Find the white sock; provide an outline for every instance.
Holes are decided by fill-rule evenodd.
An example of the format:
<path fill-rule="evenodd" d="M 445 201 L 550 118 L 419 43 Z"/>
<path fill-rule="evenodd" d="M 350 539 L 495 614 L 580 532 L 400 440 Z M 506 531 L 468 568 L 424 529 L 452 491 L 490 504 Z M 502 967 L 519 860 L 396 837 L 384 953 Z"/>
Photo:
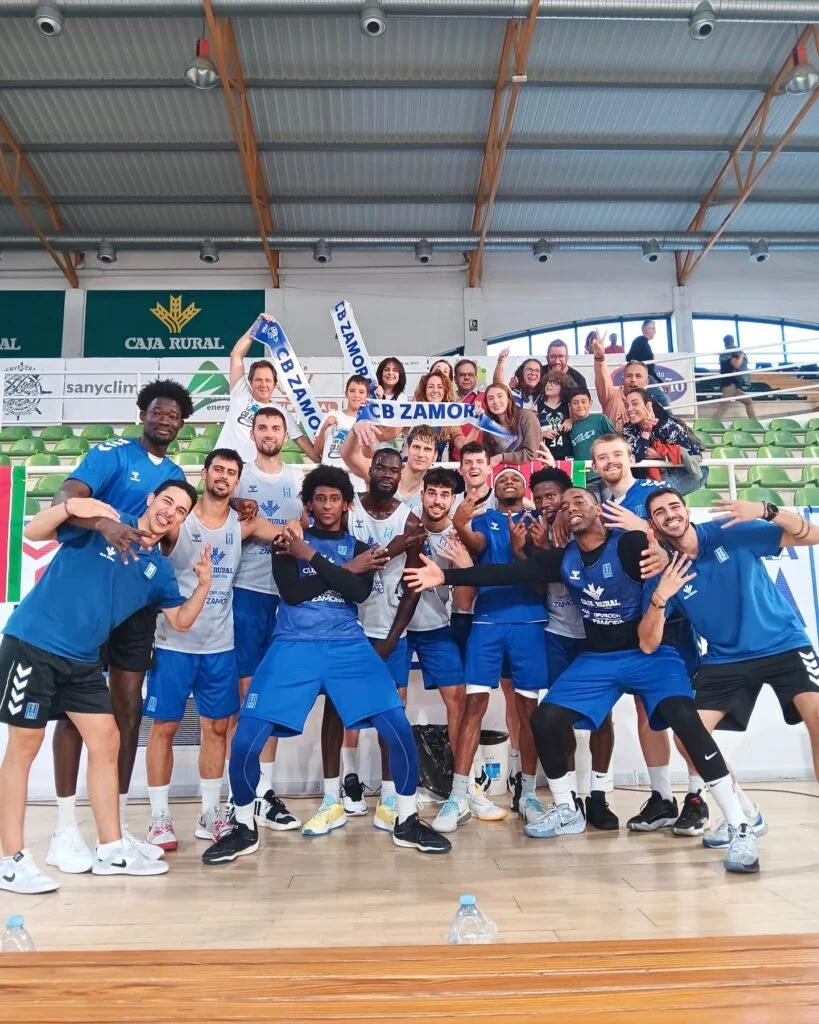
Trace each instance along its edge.
<path fill-rule="evenodd" d="M 385 799 L 390 796 L 397 797 L 394 780 L 382 780 L 381 791 L 381 802 L 384 802 Z"/>
<path fill-rule="evenodd" d="M 121 828 L 123 833 L 125 832 L 128 793 L 119 795 L 119 808 Z"/>
<path fill-rule="evenodd" d="M 402 824 L 405 821 L 413 814 L 417 813 L 416 798 L 416 793 L 409 795 L 396 794 L 396 807 L 397 821 Z"/>
<path fill-rule="evenodd" d="M 229 766 L 230 762 L 229 759 L 225 761 L 225 776 L 227 777 L 228 785 L 228 799 L 231 803 L 233 799 L 233 794 L 230 785 Z"/>
<path fill-rule="evenodd" d="M 217 807 L 221 804 L 222 781 L 222 777 L 215 779 L 207 779 L 201 778 L 201 808 L 203 814 L 209 810 Z"/>
<path fill-rule="evenodd" d="M 169 814 L 169 785 L 164 786 L 148 787 L 148 792 L 152 817 L 162 814 Z"/>
<path fill-rule="evenodd" d="M 750 824 L 754 822 L 758 813 L 758 808 L 744 792 L 738 783 L 734 779 L 734 788 L 744 815 Z"/>
<path fill-rule="evenodd" d="M 336 777 L 334 778 L 324 778 L 323 782 L 324 788 L 324 796 L 331 796 L 337 804 L 340 800 L 340 777 Z"/>
<path fill-rule="evenodd" d="M 522 773 L 522 786 L 521 793 L 530 793 L 534 794 L 536 790 L 536 784 L 537 776 L 524 773 Z"/>
<path fill-rule="evenodd" d="M 235 816 L 237 821 L 242 824 L 255 831 L 254 812 L 254 802 L 243 806 L 235 805 Z"/>
<path fill-rule="evenodd" d="M 663 799 L 670 801 L 673 799 L 673 792 L 671 788 L 670 777 L 670 765 L 655 767 L 648 767 L 648 772 L 652 790 L 658 792 Z"/>
<path fill-rule="evenodd" d="M 553 801 L 555 805 L 567 805 L 574 809 L 574 800 L 573 793 L 577 791 L 573 789 L 573 785 L 576 785 L 576 775 L 573 782 L 572 777 L 575 773 L 570 772 L 560 778 L 547 780 L 552 793 Z"/>
<path fill-rule="evenodd" d="M 483 773 L 484 767 L 483 761 L 479 759 L 477 753 L 472 766 L 472 775 L 475 781 L 479 781 Z"/>
<path fill-rule="evenodd" d="M 613 780 L 611 772 L 602 773 L 592 770 L 590 784 L 590 792 L 602 792 L 604 793 L 611 792 L 613 788 Z"/>
<path fill-rule="evenodd" d="M 57 797 L 56 802 L 57 802 L 58 818 L 56 832 L 58 834 L 73 828 L 78 828 L 78 823 L 76 815 L 76 795 L 62 798 Z"/>
<path fill-rule="evenodd" d="M 272 782 L 274 766 L 275 762 L 260 762 L 260 778 L 256 788 L 256 796 L 260 798 L 264 797 L 267 792 L 274 788 Z"/>
<path fill-rule="evenodd" d="M 509 772 L 511 775 L 515 775 L 521 770 L 520 755 L 520 751 L 510 747 L 509 754 Z"/>
<path fill-rule="evenodd" d="M 704 792 L 706 787 L 703 778 L 697 774 L 689 773 L 688 780 L 688 793 L 696 794 L 701 791 Z"/>
<path fill-rule="evenodd" d="M 733 781 L 729 774 L 722 778 L 708 783 L 708 788 L 713 795 L 727 823 L 736 828 L 747 822 L 734 786 Z"/>
<path fill-rule="evenodd" d="M 104 859 L 122 846 L 122 838 L 105 844 L 98 844 L 96 848 L 96 852 L 99 859 Z"/>
<path fill-rule="evenodd" d="M 343 777 L 351 773 L 358 774 L 358 747 L 351 747 L 343 746 L 341 750 L 341 771 Z"/>
<path fill-rule="evenodd" d="M 576 770 L 572 770 L 567 773 L 567 778 L 569 779 L 571 791 L 573 794 L 577 794 L 578 790 L 577 774 Z M 570 803 L 573 801 L 569 801 Z"/>
<path fill-rule="evenodd" d="M 469 776 L 461 775 L 454 773 L 452 787 L 451 798 L 458 800 L 466 799 L 467 789 L 469 782 Z"/>

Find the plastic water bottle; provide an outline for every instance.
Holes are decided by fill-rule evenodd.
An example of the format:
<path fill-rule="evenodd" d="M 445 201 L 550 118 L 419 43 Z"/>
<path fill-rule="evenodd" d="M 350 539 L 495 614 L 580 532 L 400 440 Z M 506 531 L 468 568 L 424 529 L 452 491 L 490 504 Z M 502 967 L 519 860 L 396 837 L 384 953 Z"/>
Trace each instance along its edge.
<path fill-rule="evenodd" d="M 20 915 L 14 915 L 7 918 L 6 928 L 0 940 L 0 952 L 4 953 L 15 952 L 28 952 L 35 951 L 36 947 L 31 937 L 24 927 L 24 918 Z"/>
<path fill-rule="evenodd" d="M 448 944 L 488 944 L 494 941 L 496 930 L 496 925 L 483 915 L 477 906 L 476 897 L 472 895 L 462 895 L 459 900 L 459 907 L 452 920 L 449 933 Z"/>

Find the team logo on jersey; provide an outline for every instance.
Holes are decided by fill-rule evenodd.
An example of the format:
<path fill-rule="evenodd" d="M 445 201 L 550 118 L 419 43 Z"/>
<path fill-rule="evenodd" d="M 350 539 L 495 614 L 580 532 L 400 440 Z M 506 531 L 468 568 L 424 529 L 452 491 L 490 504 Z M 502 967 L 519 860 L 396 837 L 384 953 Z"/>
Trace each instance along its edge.
<path fill-rule="evenodd" d="M 611 579 L 613 576 L 613 571 L 611 563 L 604 563 L 602 566 L 602 574 L 604 579 Z"/>
<path fill-rule="evenodd" d="M 30 702 L 25 705 L 24 718 L 28 720 L 36 720 L 39 712 L 40 704 L 35 702 Z"/>
<path fill-rule="evenodd" d="M 140 482 L 140 473 L 136 470 L 132 470 L 130 473 L 130 482 Z"/>
<path fill-rule="evenodd" d="M 148 563 L 145 568 L 144 574 L 148 579 L 152 579 L 156 573 L 157 569 L 156 565 L 153 563 Z"/>
<path fill-rule="evenodd" d="M 292 493 L 290 487 L 284 487 L 282 490 L 283 497 L 286 498 L 290 498 Z"/>
<path fill-rule="evenodd" d="M 225 544 L 229 546 L 233 546 L 233 533 L 228 531 L 225 535 Z"/>
<path fill-rule="evenodd" d="M 201 543 L 203 538 L 201 534 L 197 532 L 191 532 L 191 539 L 193 543 Z"/>
<path fill-rule="evenodd" d="M 256 484 L 249 484 L 248 487 L 248 492 L 251 493 L 257 493 L 258 491 L 258 485 Z"/>
<path fill-rule="evenodd" d="M 214 566 L 217 566 L 224 560 L 226 552 L 221 549 L 217 547 L 213 547 L 211 555 L 211 559 Z"/>
<path fill-rule="evenodd" d="M 346 545 L 338 547 L 338 552 L 340 556 L 345 556 L 349 554 L 349 547 Z"/>
<path fill-rule="evenodd" d="M 592 582 L 581 590 L 594 600 L 599 600 L 604 591 L 604 587 L 595 586 Z"/>
<path fill-rule="evenodd" d="M 686 584 L 683 588 L 683 600 L 686 600 L 698 593 L 698 591 L 694 588 L 693 584 Z"/>
<path fill-rule="evenodd" d="M 491 530 L 495 531 L 499 531 L 500 528 L 498 523 L 494 521 L 490 521 L 489 525 Z"/>
<path fill-rule="evenodd" d="M 148 713 L 156 711 L 157 706 L 157 699 L 155 696 L 151 696 L 148 700 L 146 710 Z"/>
<path fill-rule="evenodd" d="M 269 501 L 260 503 L 259 508 L 263 515 L 268 519 L 272 519 L 274 515 L 279 509 L 280 505 L 271 499 Z"/>
<path fill-rule="evenodd" d="M 354 521 L 354 527 L 358 529 L 363 529 L 364 525 L 362 519 L 356 518 Z M 372 544 L 372 541 L 368 542 Z"/>
<path fill-rule="evenodd" d="M 571 581 L 576 582 L 580 580 L 580 571 L 575 569 L 570 571 L 570 577 L 569 577 Z"/>
<path fill-rule="evenodd" d="M 246 709 L 250 710 L 256 708 L 258 700 L 258 693 L 249 693 L 246 699 L 245 704 Z"/>
<path fill-rule="evenodd" d="M 726 562 L 729 558 L 727 551 L 721 546 L 715 548 L 714 554 L 718 562 L 722 563 Z"/>
<path fill-rule="evenodd" d="M 105 550 L 100 552 L 100 556 L 112 562 L 116 560 L 116 548 L 112 546 L 107 546 Z"/>

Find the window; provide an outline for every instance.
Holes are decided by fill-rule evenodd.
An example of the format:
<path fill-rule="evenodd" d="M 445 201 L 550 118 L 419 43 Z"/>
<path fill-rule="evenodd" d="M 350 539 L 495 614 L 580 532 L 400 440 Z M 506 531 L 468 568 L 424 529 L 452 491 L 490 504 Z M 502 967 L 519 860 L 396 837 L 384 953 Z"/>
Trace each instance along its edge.
<path fill-rule="evenodd" d="M 509 347 L 513 355 L 524 357 L 530 355 L 544 359 L 549 343 L 558 339 L 565 342 L 572 356 L 584 353 L 586 338 L 590 331 L 597 330 L 605 337 L 607 348 L 614 344 L 627 352 L 633 340 L 641 334 L 642 325 L 645 319 L 653 319 L 656 327 L 656 334 L 652 344 L 655 353 L 672 351 L 670 321 L 670 314 L 660 314 L 646 317 L 632 318 L 615 318 L 601 317 L 594 320 L 575 321 L 544 328 L 538 328 L 488 341 L 487 348 L 488 355 L 495 355 L 504 348 Z M 611 335 L 616 335 L 616 340 L 612 342 Z"/>
<path fill-rule="evenodd" d="M 796 366 L 811 366 L 819 363 L 819 325 L 771 319 L 731 317 L 716 317 L 694 314 L 693 321 L 696 360 L 697 368 L 718 370 L 719 353 L 724 351 L 723 338 L 729 334 L 736 338 L 740 346 L 747 355 L 750 369 L 760 369 L 788 364 Z"/>

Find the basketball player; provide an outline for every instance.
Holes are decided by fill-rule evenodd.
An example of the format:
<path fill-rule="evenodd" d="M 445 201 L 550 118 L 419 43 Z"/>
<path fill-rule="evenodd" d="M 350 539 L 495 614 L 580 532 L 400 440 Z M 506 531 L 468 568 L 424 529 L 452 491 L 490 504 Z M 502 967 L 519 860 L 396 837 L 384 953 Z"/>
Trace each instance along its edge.
<path fill-rule="evenodd" d="M 113 438 L 90 449 L 54 497 L 53 506 L 62 505 L 68 498 L 93 496 L 126 514 L 138 516 L 144 512 L 148 495 L 166 480 L 185 481 L 183 471 L 165 453 L 194 408 L 188 391 L 173 380 L 156 380 L 142 387 L 136 398 L 143 429 L 140 439 Z M 161 857 L 162 851 L 136 839 L 127 828 L 125 817 L 128 791 L 137 751 L 142 713 L 142 691 L 145 674 L 151 663 L 157 610 L 144 605 L 116 627 L 105 646 L 111 702 L 120 737 L 118 769 L 122 834 L 148 857 Z M 53 733 L 53 757 L 58 816 L 46 863 L 66 873 L 82 873 L 91 869 L 94 857 L 80 834 L 76 814 L 76 792 L 82 746 L 81 736 L 71 719 L 60 718 Z M 104 540 L 125 558 L 131 558 L 141 540 L 129 523 L 99 517 L 69 524 L 78 528 L 100 532 Z"/>
<path fill-rule="evenodd" d="M 406 700 L 409 671 L 406 631 L 418 603 L 418 595 L 403 587 L 402 574 L 405 565 L 420 566 L 420 547 L 425 535 L 420 522 L 408 506 L 395 497 L 402 471 L 400 455 L 394 449 L 384 448 L 376 451 L 369 467 L 369 490 L 355 497 L 348 513 L 348 530 L 356 540 L 387 551 L 390 560 L 376 573 L 371 591 L 359 610 L 361 624 L 370 643 L 386 663 L 402 701 Z M 303 833 L 308 836 L 322 835 L 346 823 L 346 813 L 367 814 L 367 805 L 362 792 L 350 793 L 345 775 L 345 794 L 348 798 L 347 811 L 340 797 L 341 750 L 344 736 L 341 718 L 330 700 L 325 702 L 322 728 L 322 756 L 324 772 L 324 796 L 318 811 L 304 826 Z M 395 782 L 391 779 L 388 749 L 380 737 L 382 773 L 381 793 L 373 821 L 375 828 L 391 832 L 396 815 Z"/>
<path fill-rule="evenodd" d="M 234 641 L 241 701 L 247 692 L 251 678 L 271 642 L 279 599 L 272 574 L 272 544 L 252 538 L 243 544 L 233 589 Z M 283 527 L 289 520 L 298 520 L 303 512 L 299 496 L 303 474 L 301 467 L 282 463 L 280 452 L 288 437 L 285 417 L 279 409 L 265 405 L 254 414 L 250 433 L 256 450 L 255 461 L 244 465 L 236 496 L 238 500 L 255 501 L 260 518 Z M 273 775 L 278 739 L 272 736 L 261 755 L 261 772 L 256 812 L 259 824 L 277 831 L 300 828 L 301 824 L 275 793 Z"/>
<path fill-rule="evenodd" d="M 107 635 L 140 608 L 158 606 L 179 631 L 190 629 L 202 609 L 210 588 L 211 566 L 209 550 L 203 550 L 192 571 L 197 583 L 187 601 L 180 593 L 169 561 L 160 553 L 157 542 L 186 518 L 196 500 L 195 490 L 184 481 L 165 480 L 158 484 L 138 518 L 92 498 L 69 497 L 61 504 L 39 512 L 24 529 L 28 540 L 58 540 L 61 546 L 45 573 L 8 619 L 0 648 L 0 676 L 5 682 L 0 701 L 0 720 L 8 726 L 8 742 L 0 771 L 0 889 L 29 895 L 59 889 L 59 882 L 40 871 L 23 839 L 28 780 L 32 764 L 42 744 L 48 720 L 61 712 L 69 716 L 88 748 L 88 790 L 97 826 L 98 842 L 88 870 L 99 875 L 159 875 L 168 871 L 166 862 L 147 858 L 122 834 L 117 797 L 117 761 L 120 739 L 98 652 Z M 73 525 L 77 521 L 92 522 L 103 517 L 128 527 L 140 546 L 125 560 L 99 529 L 89 530 Z"/>
<path fill-rule="evenodd" d="M 443 572 L 427 559 L 423 569 L 404 572 L 410 586 L 427 588 L 445 582 L 455 585 L 504 586 L 514 582 L 564 583 L 582 610 L 589 647 L 551 686 L 532 717 L 532 729 L 555 805 L 536 821 L 524 826 L 528 836 L 545 839 L 584 831 L 583 815 L 574 802 L 564 741 L 567 727 L 597 728 L 622 694 L 628 692 L 641 696 L 653 728 L 671 728 L 682 741 L 703 779 L 707 782 L 728 823 L 729 843 L 724 863 L 727 871 L 748 873 L 760 870 L 756 837 L 746 822 L 724 759 L 699 718 L 685 666 L 673 647 L 662 644 L 650 655 L 640 649 L 639 626 L 642 619 L 643 579 L 656 575 L 667 560 L 654 539 L 638 531 L 608 532 L 602 523 L 596 498 L 585 489 L 573 488 L 564 493 L 563 506 L 573 537 L 565 550 L 535 551 L 530 559 L 503 565 L 484 565 Z"/>
<path fill-rule="evenodd" d="M 716 728 L 745 732 L 762 685 L 768 684 L 773 688 L 788 724 L 805 723 L 811 742 L 815 774 L 819 775 L 819 663 L 802 624 L 765 569 L 761 559 L 778 555 L 784 548 L 819 545 L 819 528 L 794 512 L 781 510 L 773 504 L 738 500 L 719 500 L 713 512 L 717 522 L 692 524 L 682 495 L 669 487 L 649 497 L 647 504 L 652 526 L 680 557 L 679 577 L 672 583 L 662 579 L 653 582 L 653 595 L 640 628 L 642 647 L 651 650 L 660 640 L 663 618 L 674 611 L 689 617 L 708 647 L 693 683 L 700 716 L 709 734 Z M 742 810 L 755 833 L 763 836 L 768 829 L 758 808 L 745 796 Z M 729 830 L 723 822 L 702 842 L 715 849 L 729 844 Z M 689 790 L 703 788 L 683 748 L 679 748 L 689 762 Z M 708 819 L 707 811 L 697 830 L 686 834 L 702 834 Z"/>
<path fill-rule="evenodd" d="M 425 424 L 411 428 L 406 438 L 406 461 L 403 466 L 396 497 L 408 505 L 416 516 L 420 518 L 422 484 L 424 475 L 431 467 L 435 461 L 437 436 L 433 428 Z M 345 438 L 341 448 L 341 456 L 350 472 L 369 481 L 369 472 L 372 459 L 368 458 L 362 450 L 358 433 L 351 429 Z"/>
<path fill-rule="evenodd" d="M 202 472 L 205 491 L 184 523 L 166 537 L 164 544 L 182 594 L 192 590 L 195 584 L 191 567 L 204 549 L 210 549 L 214 575 L 203 613 L 193 628 L 181 633 L 162 620 L 158 623 L 154 664 L 149 674 L 144 713 L 153 719 L 147 743 L 146 765 L 151 814 L 148 842 L 164 850 L 175 850 L 178 843 L 169 809 L 169 790 L 173 764 L 173 740 L 189 699 L 193 693 L 201 729 L 199 764 L 202 810 L 195 831 L 196 838 L 214 839 L 226 825 L 221 810 L 221 793 L 229 718 L 238 712 L 239 700 L 233 632 L 232 589 L 243 542 L 252 538 L 270 542 L 283 528 L 258 516 L 243 523 L 229 503 L 237 488 L 243 463 L 236 451 L 217 448 L 207 455 Z"/>
<path fill-rule="evenodd" d="M 202 854 L 205 865 L 224 863 L 257 851 L 259 843 L 253 816 L 253 799 L 259 776 L 257 755 L 273 730 L 281 735 L 299 735 L 316 698 L 323 692 L 349 728 L 375 727 L 387 746 L 396 788 L 393 843 L 431 853 L 447 853 L 451 844 L 419 820 L 416 810 L 417 753 L 412 732 L 387 663 L 379 657 L 357 619 L 386 557 L 383 551 L 370 549 L 341 528 L 343 515 L 351 506 L 355 492 L 346 473 L 334 467 L 320 466 L 306 476 L 301 497 L 315 524 L 305 530 L 303 540 L 287 529 L 278 545 L 280 551 L 273 563 L 281 598 L 275 638 L 256 673 L 243 705 L 231 750 L 230 775 L 235 802 L 236 826 Z M 396 452 L 377 453 L 373 463 L 373 478 L 380 481 L 379 458 Z"/>

